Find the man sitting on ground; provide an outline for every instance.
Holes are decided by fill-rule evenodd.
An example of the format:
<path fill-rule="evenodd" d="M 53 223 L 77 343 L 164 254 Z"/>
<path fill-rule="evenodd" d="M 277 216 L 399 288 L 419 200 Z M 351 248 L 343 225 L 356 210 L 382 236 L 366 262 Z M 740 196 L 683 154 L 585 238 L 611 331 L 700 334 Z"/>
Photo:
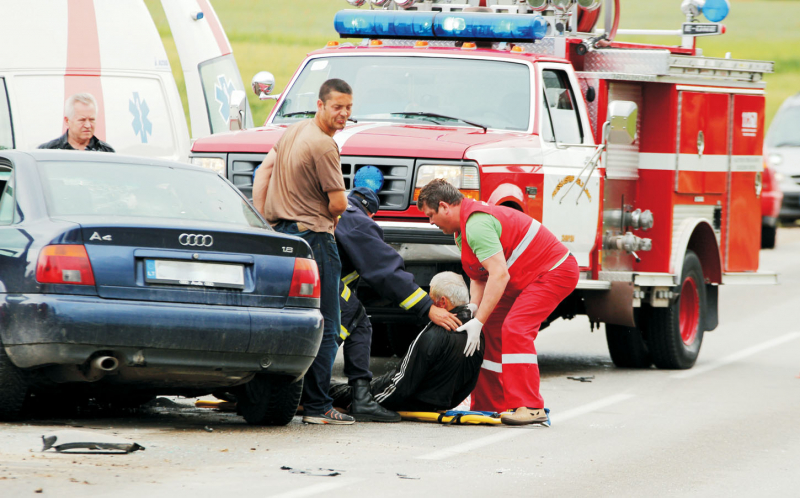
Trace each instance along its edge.
<path fill-rule="evenodd" d="M 371 380 L 370 391 L 376 401 L 387 409 L 398 411 L 432 411 L 452 409 L 467 397 L 476 385 L 483 357 L 484 344 L 482 335 L 479 349 L 471 356 L 464 355 L 468 337 L 466 332 L 449 331 L 431 322 L 418 335 L 397 368 Z M 469 306 L 469 292 L 463 278 L 454 272 L 443 272 L 436 275 L 431 281 L 429 294 L 435 306 L 443 308 L 456 315 L 464 324 L 472 318 Z M 334 400 L 334 406 L 346 407 L 351 403 L 353 388 L 346 384 L 333 384 L 329 393 Z"/>

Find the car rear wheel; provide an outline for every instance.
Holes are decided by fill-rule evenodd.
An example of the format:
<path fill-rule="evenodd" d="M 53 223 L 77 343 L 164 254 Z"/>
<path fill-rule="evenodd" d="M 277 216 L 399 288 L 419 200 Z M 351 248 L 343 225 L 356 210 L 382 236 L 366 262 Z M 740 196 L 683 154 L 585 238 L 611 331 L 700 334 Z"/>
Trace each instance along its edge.
<path fill-rule="evenodd" d="M 777 226 L 762 225 L 761 238 L 761 249 L 774 249 L 776 244 Z"/>
<path fill-rule="evenodd" d="M 641 329 L 611 324 L 605 324 L 607 342 L 611 358 L 613 362 L 617 367 L 626 368 L 649 368 L 652 364 L 652 358 L 646 344 Z"/>
<path fill-rule="evenodd" d="M 19 418 L 22 410 L 23 405 L 28 393 L 28 386 L 22 371 L 15 366 L 8 357 L 2 343 L 0 344 L 0 421 L 14 420 Z"/>
<path fill-rule="evenodd" d="M 303 379 L 293 382 L 290 378 L 261 374 L 257 374 L 252 380 L 239 388 L 235 393 L 237 401 L 237 409 L 250 425 L 287 425 L 293 418 L 297 410 L 302 393 Z"/>
<path fill-rule="evenodd" d="M 680 295 L 666 308 L 652 308 L 648 323 L 647 344 L 656 366 L 663 369 L 689 369 L 695 364 L 702 342 L 704 329 L 703 325 L 706 312 L 706 289 L 700 260 L 694 252 L 687 251 L 684 260 L 680 283 L 676 289 Z"/>

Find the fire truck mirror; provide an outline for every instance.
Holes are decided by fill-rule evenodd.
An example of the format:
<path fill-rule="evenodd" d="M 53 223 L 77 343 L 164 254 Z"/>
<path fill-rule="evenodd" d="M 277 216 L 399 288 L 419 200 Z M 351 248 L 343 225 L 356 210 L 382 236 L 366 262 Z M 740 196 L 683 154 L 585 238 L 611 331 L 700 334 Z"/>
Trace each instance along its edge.
<path fill-rule="evenodd" d="M 264 100 L 273 90 L 275 83 L 275 79 L 272 73 L 264 71 L 261 71 L 254 75 L 251 81 L 251 85 L 254 92 L 260 99 Z"/>
<path fill-rule="evenodd" d="M 247 101 L 245 92 L 240 90 L 231 91 L 230 98 L 229 129 L 232 131 L 243 130 L 246 122 Z"/>
<path fill-rule="evenodd" d="M 608 143 L 622 145 L 630 145 L 636 140 L 637 132 L 637 120 L 638 110 L 637 106 L 634 102 L 626 101 L 612 101 L 608 107 Z"/>

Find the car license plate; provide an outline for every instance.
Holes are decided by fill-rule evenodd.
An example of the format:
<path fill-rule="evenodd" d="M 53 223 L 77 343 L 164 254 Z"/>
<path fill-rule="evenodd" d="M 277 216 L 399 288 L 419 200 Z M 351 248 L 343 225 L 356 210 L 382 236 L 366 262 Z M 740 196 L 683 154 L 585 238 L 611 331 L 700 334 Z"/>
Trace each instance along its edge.
<path fill-rule="evenodd" d="M 161 260 L 145 259 L 145 281 L 149 283 L 156 283 L 204 287 L 216 287 L 244 289 L 244 266 L 240 264 L 226 264 L 169 260 Z"/>

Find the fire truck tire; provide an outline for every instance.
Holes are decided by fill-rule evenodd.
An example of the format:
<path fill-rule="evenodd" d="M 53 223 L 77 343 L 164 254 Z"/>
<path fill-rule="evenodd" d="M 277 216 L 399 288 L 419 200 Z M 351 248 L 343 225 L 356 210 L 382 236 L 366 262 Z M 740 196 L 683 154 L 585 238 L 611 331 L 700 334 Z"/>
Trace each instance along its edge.
<path fill-rule="evenodd" d="M 235 392 L 237 401 L 237 409 L 250 425 L 265 425 L 280 426 L 287 425 L 293 418 L 297 410 L 302 393 L 303 379 L 293 382 L 287 378 L 262 374 L 257 374 L 252 380 L 242 386 Z"/>
<path fill-rule="evenodd" d="M 647 344 L 656 367 L 663 369 L 689 369 L 695 364 L 703 338 L 703 325 L 706 312 L 706 291 L 701 263 L 694 251 L 688 250 L 684 258 L 680 282 L 676 288 L 678 295 L 667 308 L 651 308 L 648 324 Z"/>
<path fill-rule="evenodd" d="M 611 324 L 605 324 L 607 342 L 611 359 L 616 366 L 622 368 L 649 368 L 653 362 L 645 341 L 641 329 Z"/>
<path fill-rule="evenodd" d="M 2 399 L 2 403 L 0 403 L 0 421 L 6 421 L 15 420 L 19 418 L 28 393 L 28 386 L 22 371 L 15 366 L 8 357 L 1 342 L 0 343 L 0 399 Z"/>
<path fill-rule="evenodd" d="M 762 225 L 761 238 L 761 249 L 774 249 L 776 244 L 776 240 L 777 226 Z"/>

